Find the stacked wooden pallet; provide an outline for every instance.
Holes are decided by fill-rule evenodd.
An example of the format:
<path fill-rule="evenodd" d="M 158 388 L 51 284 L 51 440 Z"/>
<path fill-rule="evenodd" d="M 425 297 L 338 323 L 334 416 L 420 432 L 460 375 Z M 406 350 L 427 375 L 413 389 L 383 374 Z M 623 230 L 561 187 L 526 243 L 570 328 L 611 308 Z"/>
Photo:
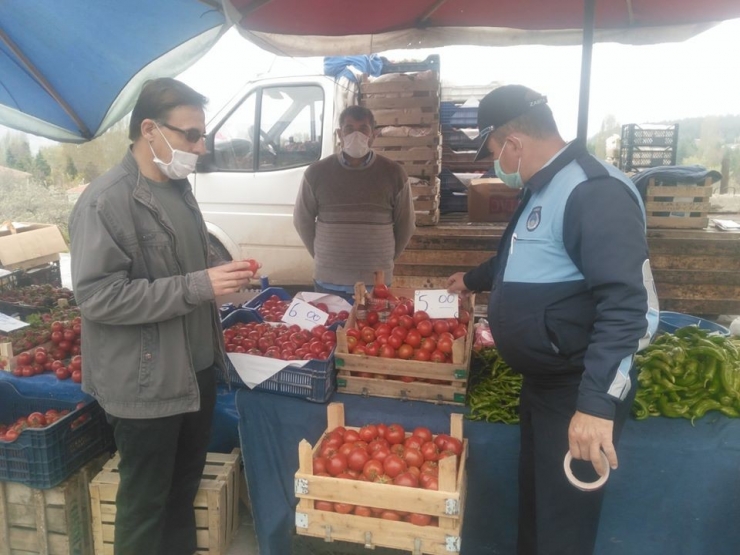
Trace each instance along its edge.
<path fill-rule="evenodd" d="M 435 71 L 389 74 L 374 78 L 365 77 L 360 86 L 360 103 L 374 112 L 376 123 L 376 137 L 372 146 L 376 152 L 401 164 L 412 181 L 417 225 L 436 225 L 439 220 L 439 179 L 441 154 L 439 125 L 440 93 L 439 73 Z"/>

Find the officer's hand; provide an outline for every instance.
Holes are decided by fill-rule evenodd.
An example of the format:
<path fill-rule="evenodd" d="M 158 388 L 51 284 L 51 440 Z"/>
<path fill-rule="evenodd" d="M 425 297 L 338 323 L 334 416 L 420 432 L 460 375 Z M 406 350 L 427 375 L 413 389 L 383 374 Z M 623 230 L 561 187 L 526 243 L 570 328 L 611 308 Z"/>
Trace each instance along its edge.
<path fill-rule="evenodd" d="M 612 469 L 616 469 L 618 465 L 617 455 L 613 443 L 613 421 L 593 416 L 576 411 L 570 423 L 568 434 L 569 445 L 571 456 L 575 459 L 591 461 L 594 468 L 601 477 L 607 470 L 604 466 L 600 451 L 604 452 Z"/>
<path fill-rule="evenodd" d="M 464 277 L 464 272 L 459 272 L 454 274 L 448 278 L 447 286 L 448 292 L 453 293 L 460 293 L 467 296 L 470 292 L 465 285 L 463 277 Z"/>
<path fill-rule="evenodd" d="M 208 273 L 212 287 L 216 296 L 238 292 L 244 287 L 248 285 L 254 274 L 250 269 L 250 262 L 246 261 L 234 261 L 208 269 Z"/>

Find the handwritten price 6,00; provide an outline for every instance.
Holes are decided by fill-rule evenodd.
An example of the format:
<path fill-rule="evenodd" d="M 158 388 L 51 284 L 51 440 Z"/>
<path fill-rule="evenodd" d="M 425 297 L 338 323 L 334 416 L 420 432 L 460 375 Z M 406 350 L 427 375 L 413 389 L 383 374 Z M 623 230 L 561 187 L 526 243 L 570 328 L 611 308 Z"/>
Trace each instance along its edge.
<path fill-rule="evenodd" d="M 290 325 L 295 324 L 299 326 L 303 329 L 311 330 L 314 326 L 326 324 L 329 314 L 303 301 L 297 299 L 292 302 L 282 319 L 286 324 Z"/>

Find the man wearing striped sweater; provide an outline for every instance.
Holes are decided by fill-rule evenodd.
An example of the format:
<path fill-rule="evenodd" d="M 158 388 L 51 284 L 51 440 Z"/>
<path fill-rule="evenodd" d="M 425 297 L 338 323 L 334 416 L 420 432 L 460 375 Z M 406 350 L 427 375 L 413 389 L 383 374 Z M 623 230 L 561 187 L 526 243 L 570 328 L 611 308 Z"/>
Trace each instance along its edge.
<path fill-rule="evenodd" d="M 314 279 L 316 291 L 348 297 L 353 294 L 354 284 L 360 281 L 370 284 L 374 282 L 374 271 L 383 270 L 388 286 L 392 280 L 394 261 L 403 252 L 415 229 L 415 216 L 410 186 L 404 170 L 399 164 L 371 151 L 375 122 L 372 112 L 364 107 L 352 106 L 341 112 L 339 133 L 342 148 L 339 153 L 320 160 L 307 168 L 296 201 L 294 212 L 294 224 L 303 242 L 315 261 Z"/>

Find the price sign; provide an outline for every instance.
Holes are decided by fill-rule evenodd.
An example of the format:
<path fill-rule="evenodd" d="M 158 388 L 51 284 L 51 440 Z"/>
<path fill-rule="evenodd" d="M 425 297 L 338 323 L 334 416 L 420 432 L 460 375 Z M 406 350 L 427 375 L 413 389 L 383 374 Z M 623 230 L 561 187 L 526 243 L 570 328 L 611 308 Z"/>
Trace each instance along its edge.
<path fill-rule="evenodd" d="M 294 299 L 282 318 L 283 322 L 289 325 L 295 324 L 299 326 L 303 329 L 310 330 L 319 325 L 325 324 L 329 315 L 321 310 L 301 300 Z"/>
<path fill-rule="evenodd" d="M 445 290 L 415 290 L 415 302 L 414 306 L 415 310 L 421 310 L 427 312 L 431 318 L 457 318 L 459 314 L 458 303 L 458 294 L 449 292 Z"/>

